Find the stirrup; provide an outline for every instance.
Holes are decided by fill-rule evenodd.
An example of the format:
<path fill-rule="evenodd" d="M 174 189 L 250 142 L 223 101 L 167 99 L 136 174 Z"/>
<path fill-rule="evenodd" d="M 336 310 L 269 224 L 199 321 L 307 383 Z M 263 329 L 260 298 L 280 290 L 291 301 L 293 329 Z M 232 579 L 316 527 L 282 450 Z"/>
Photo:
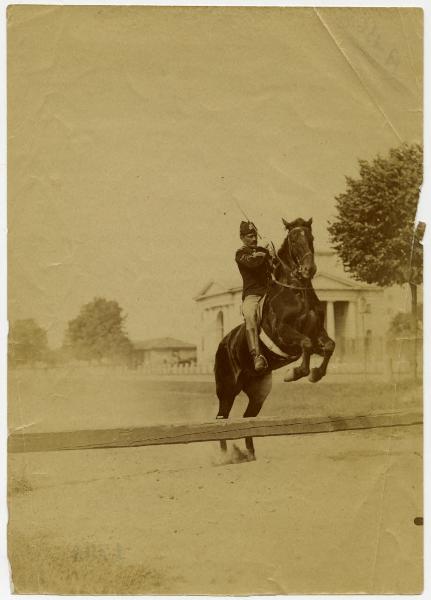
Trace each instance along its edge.
<path fill-rule="evenodd" d="M 259 354 L 260 355 L 255 355 L 253 358 L 254 368 L 256 372 L 261 372 L 267 369 L 268 367 L 268 363 L 266 359 L 263 355 Z"/>

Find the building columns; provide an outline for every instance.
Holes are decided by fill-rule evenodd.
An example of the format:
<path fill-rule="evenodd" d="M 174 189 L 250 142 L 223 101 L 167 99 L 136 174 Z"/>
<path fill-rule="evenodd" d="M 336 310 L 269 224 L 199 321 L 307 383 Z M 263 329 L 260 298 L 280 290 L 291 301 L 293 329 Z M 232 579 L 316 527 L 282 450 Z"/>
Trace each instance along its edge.
<path fill-rule="evenodd" d="M 357 306 L 356 302 L 350 301 L 348 304 L 347 309 L 346 320 L 345 337 L 352 339 L 356 339 L 357 333 L 357 327 L 356 322 L 357 316 L 356 314 L 357 310 Z"/>
<path fill-rule="evenodd" d="M 326 330 L 328 335 L 331 339 L 335 340 L 335 322 L 334 305 L 334 301 L 326 301 Z"/>

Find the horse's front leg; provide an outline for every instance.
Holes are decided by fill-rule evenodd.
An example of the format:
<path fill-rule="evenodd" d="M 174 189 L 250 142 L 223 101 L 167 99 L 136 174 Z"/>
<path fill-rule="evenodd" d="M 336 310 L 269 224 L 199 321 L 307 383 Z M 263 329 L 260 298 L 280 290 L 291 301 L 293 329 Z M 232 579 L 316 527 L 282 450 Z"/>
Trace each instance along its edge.
<path fill-rule="evenodd" d="M 298 334 L 297 336 L 299 339 L 299 344 L 302 349 L 302 359 L 301 364 L 297 367 L 293 367 L 288 369 L 284 378 L 284 382 L 288 382 L 295 381 L 306 376 L 310 374 L 310 359 L 312 351 L 312 344 L 311 339 L 305 336 Z"/>
<path fill-rule="evenodd" d="M 327 331 L 323 329 L 321 333 L 318 337 L 318 343 L 320 348 L 323 353 L 323 360 L 321 364 L 317 367 L 311 369 L 309 377 L 309 381 L 314 383 L 319 381 L 320 379 L 326 375 L 328 363 L 334 351 L 335 347 L 335 342 L 328 336 Z"/>

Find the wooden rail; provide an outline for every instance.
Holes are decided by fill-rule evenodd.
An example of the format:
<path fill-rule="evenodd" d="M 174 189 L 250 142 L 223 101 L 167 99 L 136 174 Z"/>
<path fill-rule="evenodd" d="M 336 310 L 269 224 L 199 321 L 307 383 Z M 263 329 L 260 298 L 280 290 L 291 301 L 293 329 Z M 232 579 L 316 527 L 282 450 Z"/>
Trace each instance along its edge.
<path fill-rule="evenodd" d="M 386 427 L 417 425 L 422 424 L 423 418 L 420 412 L 387 412 L 374 414 L 343 417 L 336 416 L 325 418 L 314 417 L 293 419 L 284 417 L 217 420 L 205 423 L 192 423 L 167 425 L 137 426 L 126 428 L 98 429 L 33 433 L 15 432 L 8 436 L 8 450 L 13 453 L 95 449 L 136 447 L 141 446 L 191 443 L 244 438 L 248 436 L 253 437 L 312 434 Z"/>

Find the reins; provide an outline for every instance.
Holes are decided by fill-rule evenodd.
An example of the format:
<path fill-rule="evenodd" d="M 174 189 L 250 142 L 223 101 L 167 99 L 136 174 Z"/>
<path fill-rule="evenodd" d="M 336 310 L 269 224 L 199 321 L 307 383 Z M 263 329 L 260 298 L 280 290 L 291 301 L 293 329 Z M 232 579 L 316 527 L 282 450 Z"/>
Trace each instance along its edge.
<path fill-rule="evenodd" d="M 299 286 L 295 286 L 291 284 L 289 284 L 283 283 L 277 280 L 273 274 L 271 274 L 271 278 L 274 283 L 285 288 L 287 288 L 299 290 L 307 290 L 312 289 L 311 286 L 303 287 Z"/>

